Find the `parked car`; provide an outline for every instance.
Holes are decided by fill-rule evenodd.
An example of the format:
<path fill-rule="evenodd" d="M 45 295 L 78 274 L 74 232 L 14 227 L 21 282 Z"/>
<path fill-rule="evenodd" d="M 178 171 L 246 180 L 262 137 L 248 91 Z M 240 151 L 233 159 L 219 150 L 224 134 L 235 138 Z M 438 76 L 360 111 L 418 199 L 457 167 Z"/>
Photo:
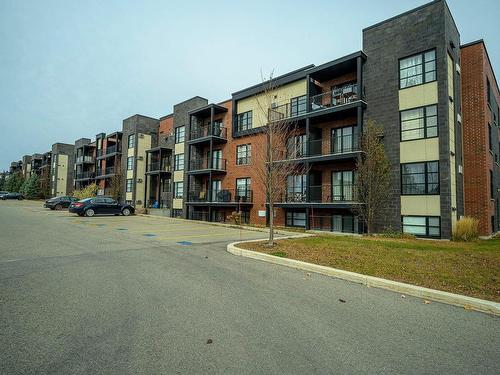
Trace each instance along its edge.
<path fill-rule="evenodd" d="M 112 198 L 108 197 L 95 197 L 93 198 L 87 198 L 79 201 L 71 203 L 69 207 L 69 212 L 78 214 L 80 216 L 86 216 L 91 217 L 98 214 L 111 215 L 117 215 L 121 214 L 127 216 L 134 214 L 135 210 L 134 207 L 128 204 L 122 204 L 118 202 Z"/>
<path fill-rule="evenodd" d="M 4 200 L 11 199 L 21 200 L 24 199 L 23 195 L 19 193 L 13 192 L 12 193 L 8 193 L 0 196 L 0 199 Z"/>
<path fill-rule="evenodd" d="M 74 202 L 78 201 L 78 199 L 74 197 L 66 196 L 59 196 L 61 197 L 56 197 L 49 199 L 45 202 L 44 207 L 49 208 L 52 210 L 61 210 L 64 208 L 69 208 L 70 204 Z"/>
<path fill-rule="evenodd" d="M 5 195 L 9 193 L 8 191 L 0 191 L 0 198 Z"/>

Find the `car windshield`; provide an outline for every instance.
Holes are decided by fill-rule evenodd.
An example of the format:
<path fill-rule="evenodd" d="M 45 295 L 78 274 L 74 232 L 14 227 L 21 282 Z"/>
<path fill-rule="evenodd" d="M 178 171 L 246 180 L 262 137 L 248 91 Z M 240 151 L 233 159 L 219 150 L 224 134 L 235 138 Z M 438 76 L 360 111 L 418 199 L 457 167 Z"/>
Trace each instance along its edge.
<path fill-rule="evenodd" d="M 86 198 L 78 201 L 81 202 L 88 202 L 93 199 L 91 198 Z"/>

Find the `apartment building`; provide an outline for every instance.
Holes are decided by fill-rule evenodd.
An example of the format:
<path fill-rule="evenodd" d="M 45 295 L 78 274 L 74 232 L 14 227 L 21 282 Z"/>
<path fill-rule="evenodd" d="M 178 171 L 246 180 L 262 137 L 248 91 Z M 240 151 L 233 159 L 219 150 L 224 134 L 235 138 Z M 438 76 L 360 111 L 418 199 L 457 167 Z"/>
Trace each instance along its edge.
<path fill-rule="evenodd" d="M 145 195 L 144 200 L 146 207 L 152 211 L 159 210 L 161 215 L 168 216 L 172 216 L 172 205 L 173 201 L 172 190 L 172 171 L 173 173 L 172 155 L 174 147 L 173 126 L 173 113 L 160 118 L 156 135 L 152 137 L 151 148 L 146 151 Z"/>
<path fill-rule="evenodd" d="M 9 169 L 9 174 L 17 173 L 18 172 L 22 172 L 22 167 L 23 163 L 22 160 L 17 161 L 11 162 Z"/>
<path fill-rule="evenodd" d="M 31 169 L 31 155 L 24 155 L 23 157 L 22 155 L 21 169 L 22 175 L 24 179 L 26 179 L 30 177 Z"/>
<path fill-rule="evenodd" d="M 463 123 L 464 176 L 465 198 L 465 214 L 474 217 L 479 220 L 480 235 L 490 235 L 500 230 L 499 224 L 500 214 L 500 133 L 499 129 L 500 109 L 500 93 L 499 88 L 484 41 L 480 40 L 461 46 L 462 103 L 463 107 L 462 119 Z"/>
<path fill-rule="evenodd" d="M 72 144 L 56 143 L 52 145 L 51 156 L 51 160 L 52 166 L 50 171 L 51 175 L 50 190 L 51 196 L 64 196 L 72 194 L 74 184 L 73 180 L 74 176 L 74 152 L 75 146 Z"/>
<path fill-rule="evenodd" d="M 28 177 L 30 177 L 34 174 L 38 175 L 39 176 L 41 172 L 40 167 L 41 169 L 42 161 L 42 154 L 32 154 L 30 160 L 30 165 L 31 163 L 29 175 Z"/>
<path fill-rule="evenodd" d="M 157 141 L 156 139 L 159 126 L 159 120 L 151 117 L 136 114 L 124 120 L 123 119 L 122 138 L 124 141 L 122 147 L 123 156 L 121 160 L 122 179 L 122 191 L 124 191 L 126 202 L 133 205 L 137 208 L 144 208 L 148 202 L 145 200 L 146 192 L 147 153 Z"/>
<path fill-rule="evenodd" d="M 41 196 L 45 197 L 51 197 L 51 161 L 52 153 L 53 152 L 49 151 L 42 154 L 42 158 L 41 162 L 39 180 Z"/>
<path fill-rule="evenodd" d="M 95 182 L 96 164 L 96 142 L 92 142 L 90 138 L 80 138 L 75 143 L 74 186 L 75 189 L 79 190 Z"/>
<path fill-rule="evenodd" d="M 98 192 L 99 195 L 113 195 L 113 189 L 115 193 L 121 193 L 122 175 L 123 175 L 121 166 L 122 154 L 122 132 L 118 131 L 108 135 L 104 133 L 96 134 L 96 174 L 95 178 L 99 189 Z M 118 199 L 123 200 L 122 195 Z"/>

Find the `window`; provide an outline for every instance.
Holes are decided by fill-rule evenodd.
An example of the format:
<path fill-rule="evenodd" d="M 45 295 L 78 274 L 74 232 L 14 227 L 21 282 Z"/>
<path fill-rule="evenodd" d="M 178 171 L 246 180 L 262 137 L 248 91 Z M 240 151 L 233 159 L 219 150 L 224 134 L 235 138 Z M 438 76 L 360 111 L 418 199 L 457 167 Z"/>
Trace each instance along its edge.
<path fill-rule="evenodd" d="M 183 196 L 183 182 L 175 182 L 174 185 L 174 198 L 182 198 Z"/>
<path fill-rule="evenodd" d="M 493 171 L 491 170 L 489 171 L 490 179 L 490 198 L 493 199 L 495 198 L 494 184 L 494 180 Z"/>
<path fill-rule="evenodd" d="M 488 137 L 489 145 L 489 149 L 491 152 L 493 148 L 492 135 L 492 129 L 490 124 L 488 124 Z"/>
<path fill-rule="evenodd" d="M 401 141 L 405 141 L 418 139 L 435 137 L 438 135 L 437 112 L 437 105 L 432 105 L 430 106 L 406 110 L 400 112 Z"/>
<path fill-rule="evenodd" d="M 291 159 L 299 158 L 304 157 L 306 156 L 307 148 L 306 136 L 305 134 L 303 135 L 299 135 L 292 137 L 288 139 L 287 152 L 287 157 Z"/>
<path fill-rule="evenodd" d="M 305 227 L 306 225 L 306 212 L 288 211 L 286 213 L 286 224 L 287 226 L 298 227 Z"/>
<path fill-rule="evenodd" d="M 237 200 L 243 200 L 243 201 L 247 200 L 252 197 L 251 196 L 251 178 L 240 178 L 236 179 L 236 194 Z"/>
<path fill-rule="evenodd" d="M 425 52 L 399 60 L 399 69 L 400 89 L 434 81 L 436 80 L 436 55 L 435 50 Z"/>
<path fill-rule="evenodd" d="M 133 179 L 127 179 L 126 182 L 126 192 L 132 192 L 133 188 Z"/>
<path fill-rule="evenodd" d="M 133 155 L 132 157 L 128 157 L 127 160 L 127 170 L 133 170 L 134 159 Z"/>
<path fill-rule="evenodd" d="M 291 116 L 297 116 L 302 114 L 305 113 L 307 108 L 306 105 L 307 100 L 305 95 L 303 96 L 296 97 L 291 99 Z"/>
<path fill-rule="evenodd" d="M 332 232 L 355 233 L 359 233 L 359 224 L 358 217 L 349 215 L 332 215 Z"/>
<path fill-rule="evenodd" d="M 415 235 L 421 237 L 440 237 L 440 217 L 420 216 L 402 216 L 402 224 L 403 232 Z"/>
<path fill-rule="evenodd" d="M 487 77 L 487 100 L 488 104 L 492 105 L 491 104 L 491 85 L 489 80 Z"/>
<path fill-rule="evenodd" d="M 337 172 L 332 172 L 332 201 L 354 201 L 354 191 L 355 171 L 339 171 Z"/>
<path fill-rule="evenodd" d="M 128 148 L 134 148 L 135 142 L 135 134 L 132 134 L 128 136 Z"/>
<path fill-rule="evenodd" d="M 356 130 L 354 126 L 348 126 L 350 127 L 339 128 L 331 130 L 331 152 L 332 154 L 348 152 L 352 152 L 353 150 L 357 150 L 358 146 L 358 142 Z"/>
<path fill-rule="evenodd" d="M 180 143 L 184 143 L 185 139 L 185 126 L 175 127 L 175 142 L 176 144 Z"/>
<path fill-rule="evenodd" d="M 252 128 L 252 111 L 248 111 L 237 115 L 237 131 L 243 131 Z"/>
<path fill-rule="evenodd" d="M 236 164 L 239 165 L 246 165 L 251 164 L 251 144 L 246 144 L 242 145 L 238 145 L 236 149 Z"/>
<path fill-rule="evenodd" d="M 401 164 L 401 175 L 402 195 L 432 195 L 439 194 L 439 169 L 437 160 L 432 162 L 411 163 Z"/>
<path fill-rule="evenodd" d="M 178 154 L 174 156 L 174 169 L 175 171 L 179 171 L 184 169 L 184 154 Z"/>
<path fill-rule="evenodd" d="M 291 175 L 287 177 L 287 191 L 286 202 L 302 202 L 306 201 L 307 176 L 308 175 L 302 174 L 304 175 Z"/>

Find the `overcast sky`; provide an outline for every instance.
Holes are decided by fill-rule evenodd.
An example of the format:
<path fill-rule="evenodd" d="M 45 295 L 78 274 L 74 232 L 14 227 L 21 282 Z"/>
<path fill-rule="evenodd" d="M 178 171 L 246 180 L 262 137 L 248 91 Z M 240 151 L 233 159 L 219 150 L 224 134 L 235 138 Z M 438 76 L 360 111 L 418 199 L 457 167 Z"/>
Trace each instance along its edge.
<path fill-rule="evenodd" d="M 54 142 L 72 143 L 80 137 L 94 138 L 97 133 L 119 130 L 124 118 L 137 113 L 157 117 L 170 113 L 174 104 L 199 94 L 213 103 L 228 98 L 231 93 L 260 82 L 260 70 L 267 71 L 274 69 L 277 75 L 312 63 L 318 65 L 361 49 L 362 29 L 373 24 L 427 2 L 407 0 L 358 0 L 356 6 L 344 0 L 287 1 L 177 1 L 120 0 L 92 1 L 70 0 L 52 1 L 0 0 L 0 170 L 8 167 L 11 161 L 20 159 L 22 155 L 48 151 Z M 496 0 L 449 0 L 449 5 L 459 29 L 462 43 L 484 38 L 496 71 L 500 76 L 500 3 Z"/>

